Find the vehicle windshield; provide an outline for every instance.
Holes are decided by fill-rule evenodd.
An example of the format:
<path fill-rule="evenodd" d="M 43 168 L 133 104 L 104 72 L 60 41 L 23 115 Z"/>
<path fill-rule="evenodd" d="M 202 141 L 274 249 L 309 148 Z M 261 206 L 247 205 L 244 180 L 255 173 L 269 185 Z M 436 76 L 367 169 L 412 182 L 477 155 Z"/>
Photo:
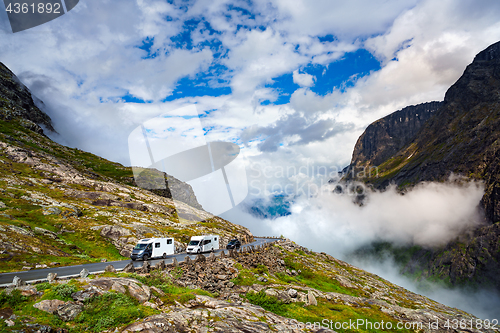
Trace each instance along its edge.
<path fill-rule="evenodd" d="M 193 241 L 190 241 L 189 245 L 194 246 L 198 245 L 199 243 L 199 241 L 191 240 Z"/>
<path fill-rule="evenodd" d="M 142 250 L 146 248 L 148 244 L 140 243 L 142 244 L 137 244 L 134 248 L 134 250 Z"/>
<path fill-rule="evenodd" d="M 237 240 L 231 240 L 229 243 L 229 245 L 233 245 L 233 244 L 237 243 Z"/>

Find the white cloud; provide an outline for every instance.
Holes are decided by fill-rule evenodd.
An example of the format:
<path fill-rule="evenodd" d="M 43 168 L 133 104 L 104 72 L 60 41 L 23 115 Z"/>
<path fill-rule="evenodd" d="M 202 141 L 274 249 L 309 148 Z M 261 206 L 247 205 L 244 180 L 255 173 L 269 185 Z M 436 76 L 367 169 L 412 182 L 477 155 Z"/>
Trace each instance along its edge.
<path fill-rule="evenodd" d="M 301 86 L 302 87 L 311 87 L 314 83 L 315 77 L 312 75 L 306 73 L 302 74 L 300 74 L 298 70 L 294 70 L 296 71 L 293 71 L 293 82 Z"/>
<path fill-rule="evenodd" d="M 367 202 L 362 206 L 353 203 L 353 196 L 348 194 L 340 195 L 331 192 L 333 185 L 320 189 L 311 183 L 311 186 L 303 186 L 305 195 L 293 201 L 292 209 L 301 214 L 293 214 L 272 220 L 262 220 L 246 219 L 242 213 L 242 223 L 249 228 L 264 229 L 266 233 L 276 235 L 282 234 L 300 244 L 318 251 L 324 251 L 339 257 L 343 257 L 361 246 L 369 244 L 374 241 L 389 241 L 400 245 L 413 244 L 425 247 L 441 245 L 453 239 L 466 228 L 480 224 L 482 220 L 478 210 L 478 204 L 484 192 L 484 186 L 478 182 L 459 185 L 452 183 L 422 183 L 401 196 L 393 186 L 384 192 L 367 192 Z M 343 193 L 350 193 L 345 188 Z M 312 197 L 315 193 L 322 193 Z"/>
<path fill-rule="evenodd" d="M 294 7 L 285 2 L 256 1 L 251 5 L 244 1 L 227 1 L 197 2 L 186 9 L 160 0 L 123 2 L 108 0 L 96 5 L 83 1 L 68 14 L 42 26 L 17 34 L 7 33 L 6 16 L 3 12 L 0 60 L 20 76 L 30 88 L 52 108 L 49 112 L 56 123 L 56 127 L 71 145 L 126 163 L 128 159 L 125 139 L 133 125 L 155 115 L 152 110 L 162 110 L 195 102 L 201 110 L 215 110 L 202 121 L 215 127 L 209 136 L 222 140 L 238 141 L 242 131 L 253 125 L 264 128 L 279 126 L 274 132 L 288 133 L 281 148 L 273 154 L 280 163 L 290 164 L 309 159 L 321 161 L 331 158 L 330 165 L 348 164 L 356 138 L 370 122 L 407 105 L 442 98 L 446 90 L 460 75 L 476 53 L 496 40 L 500 34 L 500 6 L 497 1 L 488 0 L 480 4 L 470 0 L 450 1 L 320 1 L 313 4 L 300 1 Z M 308 74 L 300 74 L 296 69 L 317 64 L 327 65 L 360 47 L 366 47 L 382 61 L 382 69 L 356 81 L 354 87 L 320 96 L 308 89 L 315 80 Z M 193 78 L 214 64 L 226 66 L 227 71 L 213 74 L 216 82 L 219 78 L 229 82 L 231 93 L 220 97 L 194 96 L 167 103 L 158 102 L 176 88 L 177 81 L 183 77 Z M 289 105 L 260 105 L 265 100 L 276 101 L 281 91 L 264 86 L 278 76 L 292 73 L 295 81 L 304 86 L 291 94 Z M 201 22 L 192 34 L 194 48 L 176 47 L 171 38 L 184 30 L 183 25 L 186 20 L 200 18 L 201 14 L 217 33 L 213 33 Z M 350 129 L 320 141 L 310 140 L 319 125 L 331 120 Z M 124 104 L 116 100 L 128 92 L 139 98 L 153 101 L 154 105 Z M 152 59 L 142 59 L 148 52 L 138 48 L 147 37 L 151 45 Z M 207 45 L 195 45 L 205 40 L 221 42 L 218 48 L 209 49 Z M 250 142 L 246 149 L 254 155 L 258 154 L 258 142 Z M 320 43 L 319 36 L 334 35 L 333 41 Z M 230 4 L 242 9 L 228 12 Z M 301 119 L 304 125 L 292 130 Z M 221 58 L 215 59 L 215 52 L 221 52 Z"/>

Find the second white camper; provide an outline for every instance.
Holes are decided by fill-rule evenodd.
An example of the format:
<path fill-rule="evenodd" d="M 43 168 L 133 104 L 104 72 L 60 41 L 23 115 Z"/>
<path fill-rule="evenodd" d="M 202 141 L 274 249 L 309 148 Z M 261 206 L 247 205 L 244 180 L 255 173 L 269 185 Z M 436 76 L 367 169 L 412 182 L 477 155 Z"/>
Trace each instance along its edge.
<path fill-rule="evenodd" d="M 190 241 L 185 252 L 190 253 L 199 253 L 212 251 L 212 252 L 219 249 L 219 236 L 215 235 L 206 235 L 202 236 L 193 236 Z"/>

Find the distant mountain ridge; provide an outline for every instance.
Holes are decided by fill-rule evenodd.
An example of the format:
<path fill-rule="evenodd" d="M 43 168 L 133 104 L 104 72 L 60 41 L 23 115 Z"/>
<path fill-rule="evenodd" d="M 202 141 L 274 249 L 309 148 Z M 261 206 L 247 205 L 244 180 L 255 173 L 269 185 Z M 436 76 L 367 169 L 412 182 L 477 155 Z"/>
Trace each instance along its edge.
<path fill-rule="evenodd" d="M 408 251 L 402 263 L 407 273 L 423 277 L 438 277 L 452 284 L 493 285 L 500 291 L 500 104 L 500 41 L 479 53 L 465 70 L 462 76 L 448 90 L 442 103 L 432 102 L 404 109 L 381 119 L 370 125 L 357 142 L 350 167 L 351 171 L 344 179 L 362 181 L 382 190 L 390 184 L 397 184 L 401 190 L 423 181 L 446 181 L 451 174 L 461 175 L 467 179 L 484 181 L 485 192 L 480 204 L 488 225 L 469 232 L 441 248 L 433 249 L 398 248 L 393 250 L 400 253 Z M 408 119 L 416 119 L 416 114 L 422 115 L 422 108 L 436 108 L 426 120 L 409 127 L 406 122 L 396 122 L 403 110 L 415 114 Z M 355 176 L 366 165 L 378 170 L 363 178 Z"/>

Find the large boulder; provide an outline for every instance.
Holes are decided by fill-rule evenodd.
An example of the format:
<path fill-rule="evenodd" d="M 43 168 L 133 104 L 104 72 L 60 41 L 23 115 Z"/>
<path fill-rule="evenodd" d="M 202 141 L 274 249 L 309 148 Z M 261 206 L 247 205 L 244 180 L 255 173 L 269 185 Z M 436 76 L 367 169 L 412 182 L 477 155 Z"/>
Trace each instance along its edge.
<path fill-rule="evenodd" d="M 113 265 L 107 265 L 105 268 L 105 272 L 115 273 L 116 271 L 116 270 Z"/>
<path fill-rule="evenodd" d="M 40 234 L 48 237 L 53 239 L 57 239 L 58 238 L 57 234 L 53 232 L 42 228 L 36 227 L 35 227 L 34 231 L 36 234 Z"/>
<path fill-rule="evenodd" d="M 141 269 L 141 273 L 146 274 L 150 272 L 151 268 L 151 266 L 149 262 L 148 261 L 144 261 Z"/>
<path fill-rule="evenodd" d="M 83 305 L 73 302 L 68 302 L 58 307 L 55 313 L 60 319 L 67 322 L 68 321 L 74 320 L 83 310 Z"/>
<path fill-rule="evenodd" d="M 13 283 L 12 284 L 16 287 L 20 287 L 26 285 L 26 284 L 22 279 L 17 276 L 16 275 L 13 279 Z"/>
<path fill-rule="evenodd" d="M 91 285 L 96 287 L 105 292 L 112 290 L 124 294 L 128 292 L 130 296 L 142 303 L 149 300 L 151 296 L 151 291 L 149 287 L 143 284 L 136 279 L 126 278 L 101 278 L 90 281 Z"/>
<path fill-rule="evenodd" d="M 122 271 L 122 272 L 129 273 L 134 273 L 135 271 L 135 270 L 134 266 L 132 262 L 129 262 L 124 268 Z"/>
<path fill-rule="evenodd" d="M 131 236 L 131 232 L 127 229 L 120 226 L 113 225 L 111 226 L 107 225 L 102 228 L 100 234 L 101 236 L 109 238 L 113 240 L 116 240 L 122 237 L 124 237 Z"/>
<path fill-rule="evenodd" d="M 317 302 L 316 298 L 310 290 L 309 289 L 307 296 L 307 300 L 305 304 L 305 306 L 311 306 L 309 305 L 317 306 Z"/>
<path fill-rule="evenodd" d="M 79 274 L 81 278 L 87 278 L 89 274 L 89 271 L 88 270 L 84 268 Z"/>
<path fill-rule="evenodd" d="M 44 300 L 34 304 L 33 307 L 34 307 L 42 311 L 47 312 L 51 314 L 55 313 L 59 306 L 64 305 L 66 302 L 59 300 Z"/>
<path fill-rule="evenodd" d="M 91 286 L 85 290 L 79 291 L 76 292 L 71 295 L 73 299 L 73 300 L 82 302 L 90 298 L 97 296 L 104 294 L 103 293 L 100 289 L 94 286 Z"/>
<path fill-rule="evenodd" d="M 51 272 L 52 273 L 48 273 L 47 277 L 47 281 L 50 283 L 56 282 L 55 281 L 57 277 L 57 273 Z"/>

